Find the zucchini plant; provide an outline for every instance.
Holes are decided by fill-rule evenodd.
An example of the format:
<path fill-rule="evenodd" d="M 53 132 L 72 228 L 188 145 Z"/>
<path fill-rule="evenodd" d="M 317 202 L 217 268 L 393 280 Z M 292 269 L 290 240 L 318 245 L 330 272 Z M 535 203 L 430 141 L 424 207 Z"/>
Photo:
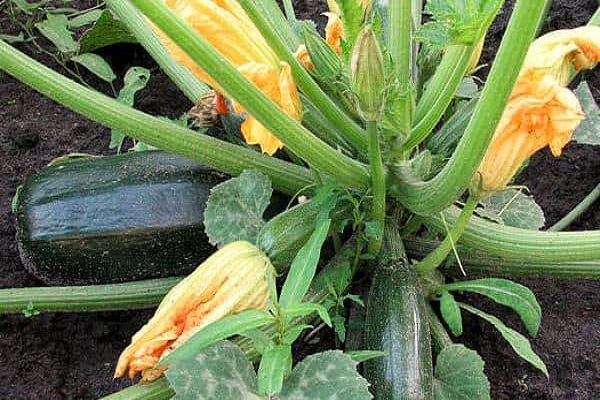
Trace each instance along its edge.
<path fill-rule="evenodd" d="M 600 31 L 594 18 L 588 26 L 536 36 L 550 1 L 518 0 L 486 82 L 480 86 L 468 75 L 476 68 L 484 35 L 504 3 L 500 0 L 330 1 L 324 39 L 310 21 L 297 20 L 291 0 L 284 1 L 284 13 L 274 0 L 211 1 L 106 0 L 111 11 L 191 100 L 210 109 L 228 125 L 234 124 L 249 147 L 227 142 L 136 110 L 126 104 L 69 80 L 0 41 L 0 69 L 70 108 L 123 134 L 191 161 L 160 153 L 87 160 L 48 168 L 26 185 L 16 202 L 20 244 L 28 267 L 55 283 L 99 283 L 103 285 L 0 290 L 0 313 L 120 309 L 159 305 L 154 317 L 135 335 L 119 361 L 115 376 L 143 374 L 142 382 L 107 398 L 319 398 L 438 399 L 489 398 L 490 389 L 479 355 L 450 339 L 463 333 L 462 310 L 491 323 L 517 354 L 547 376 L 549 371 L 525 335 L 461 298 L 460 292 L 474 292 L 515 310 L 532 338 L 538 333 L 542 310 L 529 288 L 505 278 L 525 275 L 597 278 L 600 274 L 600 232 L 559 232 L 593 201 L 596 191 L 554 228 L 543 232 L 543 214 L 532 198 L 510 184 L 530 155 L 547 146 L 557 157 L 575 132 L 578 141 L 598 144 L 581 120 L 599 111 L 582 85 L 577 91 L 582 102 L 566 85 L 579 71 L 593 68 L 600 59 Z M 335 325 L 343 333 L 343 301 L 347 299 L 356 275 L 371 279 L 361 351 L 330 350 L 293 364 L 292 347 L 306 330 Z M 148 196 L 150 203 L 139 219 L 119 219 L 127 214 L 126 196 Z M 273 207 L 275 216 L 264 217 L 274 191 L 300 201 L 295 207 Z M 100 206 L 97 216 L 76 215 L 64 204 Z M 106 281 L 177 275 L 200 264 L 187 278 L 164 278 L 114 284 Z M 207 242 L 218 248 L 207 260 L 193 252 Z M 144 249 L 156 242 L 160 252 L 135 259 L 138 245 Z M 484 276 L 477 279 L 455 279 L 457 270 Z M 150 197 L 166 188 L 177 200 Z M 357 371 L 357 363 L 364 362 L 362 378 Z M 233 177 L 226 182 L 215 170 Z M 88 270 L 76 268 L 85 258 Z M 102 236 L 118 231 L 111 241 Z"/>

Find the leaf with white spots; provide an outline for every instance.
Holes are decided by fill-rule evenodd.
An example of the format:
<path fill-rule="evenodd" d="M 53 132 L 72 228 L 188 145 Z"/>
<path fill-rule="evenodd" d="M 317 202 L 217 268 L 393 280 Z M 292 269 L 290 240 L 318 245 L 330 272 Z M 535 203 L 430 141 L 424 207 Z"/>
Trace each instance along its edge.
<path fill-rule="evenodd" d="M 174 400 L 212 400 L 216 399 L 225 400 L 257 400 L 263 398 L 256 394 L 257 377 L 253 367 L 240 349 L 229 341 L 221 341 L 206 347 L 192 358 L 175 360 L 169 366 L 165 374 L 170 385 L 175 391 Z"/>
<path fill-rule="evenodd" d="M 221 247 L 233 241 L 244 240 L 255 243 L 261 228 L 264 224 L 263 214 L 269 204 L 272 192 L 271 182 L 267 176 L 255 170 L 244 170 L 240 176 L 231 179 L 214 187 L 208 200 L 204 214 L 205 230 L 211 243 Z"/>
<path fill-rule="evenodd" d="M 480 203 L 484 210 L 483 217 L 489 217 L 508 226 L 533 230 L 537 230 L 544 226 L 545 222 L 544 212 L 532 197 L 525 194 L 520 190 L 510 189 L 497 192 L 485 198 Z M 480 208 L 476 213 L 480 213 Z"/>
<path fill-rule="evenodd" d="M 335 399 L 356 400 L 371 399 L 372 397 L 368 390 L 369 383 L 357 373 L 356 369 L 357 363 L 352 358 L 340 351 L 328 351 L 306 357 L 302 362 L 298 363 L 284 384 L 279 396 L 279 400 L 331 400 Z"/>

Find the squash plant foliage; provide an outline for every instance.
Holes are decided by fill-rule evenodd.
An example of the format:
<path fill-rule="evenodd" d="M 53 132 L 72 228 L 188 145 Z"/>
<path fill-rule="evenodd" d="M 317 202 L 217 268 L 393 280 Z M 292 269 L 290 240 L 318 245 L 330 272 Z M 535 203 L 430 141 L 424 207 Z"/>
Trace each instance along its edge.
<path fill-rule="evenodd" d="M 600 27 L 588 26 L 535 37 L 549 4 L 549 0 L 518 0 L 485 85 L 472 78 L 487 30 L 504 3 L 500 0 L 330 0 L 324 38 L 311 21 L 297 20 L 291 0 L 284 1 L 284 13 L 274 0 L 164 0 L 107 0 L 106 16 L 118 21 L 142 44 L 192 102 L 211 101 L 227 129 L 242 137 L 247 145 L 230 143 L 130 108 L 133 101 L 121 102 L 82 86 L 37 63 L 4 42 L 0 42 L 0 68 L 52 98 L 123 135 L 185 157 L 235 177 L 212 188 L 203 218 L 207 236 L 219 249 L 189 277 L 176 284 L 119 362 L 117 375 L 143 373 L 144 381 L 107 398 L 255 399 L 404 398 L 466 399 L 490 397 L 482 359 L 473 351 L 452 342 L 451 336 L 461 336 L 463 310 L 491 323 L 518 354 L 547 376 L 549 371 L 528 340 L 537 334 L 543 314 L 531 290 L 506 278 L 525 275 L 599 278 L 600 232 L 542 231 L 544 215 L 529 195 L 509 183 L 532 154 L 547 145 L 557 157 L 575 131 L 578 142 L 599 143 L 592 124 L 581 123 L 586 114 L 594 120 L 599 114 L 584 82 L 575 93 L 565 87 L 579 71 L 593 68 L 600 59 Z M 0 293 L 0 310 L 36 312 L 145 306 L 155 304 L 178 280 L 172 278 L 109 286 L 18 289 Z M 353 338 L 358 348 L 342 345 L 354 333 L 344 319 L 344 301 L 363 302 L 348 291 L 356 274 L 373 278 L 367 305 L 364 340 Z M 334 328 L 343 348 L 314 354 L 292 365 L 292 344 L 322 323 Z M 520 316 L 527 334 L 506 326 L 500 319 L 456 297 L 460 292 L 473 292 L 513 309 Z M 304 201 L 265 221 L 264 213 L 274 190 Z M 199 285 L 221 281 L 253 284 L 254 291 L 198 290 Z M 233 262 L 242 263 L 249 279 L 229 280 Z M 201 311 L 204 302 L 214 302 L 209 321 Z M 120 294 L 133 302 L 110 300 Z M 363 362 L 364 378 L 356 369 Z"/>

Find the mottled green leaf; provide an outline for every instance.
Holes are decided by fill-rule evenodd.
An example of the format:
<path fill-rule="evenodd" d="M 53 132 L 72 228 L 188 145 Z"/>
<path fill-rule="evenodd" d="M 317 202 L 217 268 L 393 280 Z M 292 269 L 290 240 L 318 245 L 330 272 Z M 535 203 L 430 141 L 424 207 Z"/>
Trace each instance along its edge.
<path fill-rule="evenodd" d="M 444 320 L 447 324 L 451 331 L 454 336 L 458 336 L 462 335 L 463 329 L 461 312 L 459 307 L 452 294 L 445 290 L 444 290 L 440 298 L 440 311 L 442 316 Z"/>
<path fill-rule="evenodd" d="M 170 385 L 176 393 L 173 399 L 180 400 L 212 400 L 217 399 L 221 400 L 260 399 L 255 393 L 257 381 L 253 366 L 246 358 L 244 354 L 237 346 L 227 341 L 221 341 L 208 346 L 189 359 L 178 360 L 171 363 L 165 374 Z"/>
<path fill-rule="evenodd" d="M 68 20 L 66 16 L 62 14 L 47 14 L 44 20 L 35 24 L 35 27 L 39 30 L 41 34 L 53 43 L 60 52 L 65 53 L 74 53 L 78 51 L 79 47 L 78 43 L 73 38 L 73 33 L 68 28 Z"/>
<path fill-rule="evenodd" d="M 535 367 L 541 371 L 548 377 L 548 372 L 544 363 L 538 355 L 534 352 L 528 339 L 516 331 L 508 327 L 500 320 L 494 316 L 486 313 L 476 308 L 463 303 L 459 303 L 460 307 L 484 319 L 490 323 L 500 332 L 502 336 L 511 346 L 519 356 L 530 363 Z"/>
<path fill-rule="evenodd" d="M 573 136 L 573 140 L 581 144 L 600 145 L 600 111 L 595 101 L 587 82 L 582 81 L 575 90 L 575 92 L 581 104 L 583 110 L 585 114 L 585 118 L 576 130 Z"/>
<path fill-rule="evenodd" d="M 434 390 L 434 396 L 435 400 L 486 400 L 490 399 L 490 384 L 484 372 L 484 363 L 480 356 L 474 351 L 467 348 L 459 343 L 445 347 L 437 357 L 435 367 Z"/>
<path fill-rule="evenodd" d="M 255 170 L 245 170 L 240 176 L 233 178 L 214 187 L 208 200 L 204 216 L 205 230 L 211 243 L 220 246 L 239 240 L 245 240 L 255 244 L 258 237 L 260 229 L 264 225 L 263 214 L 269 204 L 272 193 L 271 182 L 267 176 Z"/>
<path fill-rule="evenodd" d="M 540 206 L 536 203 L 533 197 L 525 194 L 520 190 L 516 189 L 508 189 L 502 191 L 496 192 L 482 200 L 480 203 L 484 208 L 482 216 L 492 219 L 497 218 L 501 220 L 505 225 L 515 227 L 532 230 L 537 230 L 541 228 L 545 225 L 545 219 L 543 211 Z M 478 209 L 479 214 L 482 209 Z"/>
<path fill-rule="evenodd" d="M 280 400 L 332 400 L 336 399 L 355 400 L 371 399 L 372 397 L 368 390 L 369 383 L 356 372 L 357 362 L 347 355 L 337 350 L 315 354 L 307 357 L 296 366 L 285 383 L 279 397 Z"/>
<path fill-rule="evenodd" d="M 71 58 L 71 61 L 75 62 L 83 66 L 91 72 L 103 80 L 107 82 L 111 82 L 117 78 L 113 71 L 110 65 L 100 56 L 96 54 L 92 53 L 84 53 Z"/>
<path fill-rule="evenodd" d="M 506 279 L 490 278 L 467 281 L 457 282 L 445 285 L 441 288 L 444 290 L 456 290 L 474 292 L 488 297 L 498 303 L 512 308 L 521 318 L 528 331 L 532 336 L 536 336 L 541 322 L 541 308 L 537 301 L 534 293 L 528 288 L 522 285 Z"/>
<path fill-rule="evenodd" d="M 258 372 L 258 394 L 272 396 L 280 392 L 283 384 L 284 377 L 291 371 L 292 362 L 291 345 L 277 345 L 265 352 L 262 356 Z"/>

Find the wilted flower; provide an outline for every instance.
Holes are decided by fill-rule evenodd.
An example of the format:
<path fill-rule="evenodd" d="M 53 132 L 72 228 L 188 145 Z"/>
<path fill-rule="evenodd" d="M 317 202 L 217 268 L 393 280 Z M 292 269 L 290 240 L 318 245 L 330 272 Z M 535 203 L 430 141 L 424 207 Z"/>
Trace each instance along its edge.
<path fill-rule="evenodd" d="M 532 43 L 514 88 L 487 152 L 478 170 L 476 188 L 484 193 L 501 189 L 507 184 L 525 161 L 533 154 L 548 145 L 555 157 L 560 156 L 563 148 L 570 140 L 573 133 L 583 118 L 584 114 L 577 98 L 570 90 L 564 87 L 569 81 L 571 63 L 575 69 L 593 68 L 600 59 L 600 27 L 585 26 L 577 29 L 556 31 L 543 36 Z"/>
<path fill-rule="evenodd" d="M 174 12 L 191 26 L 246 77 L 256 85 L 263 93 L 280 106 L 285 113 L 297 120 L 301 120 L 301 105 L 295 84 L 291 76 L 289 65 L 279 60 L 242 8 L 235 0 L 165 0 L 165 4 Z M 242 125 L 241 130 L 247 143 L 260 145 L 263 152 L 271 155 L 283 147 L 283 143 L 249 114 Z M 224 92 L 197 64 L 171 40 L 161 33 L 161 38 L 176 61 L 185 66 L 200 79 L 214 87 L 219 91 Z M 241 107 L 234 103 L 234 107 L 237 112 L 244 112 Z"/>
<path fill-rule="evenodd" d="M 227 245 L 213 254 L 206 260 L 191 274 L 174 287 L 161 302 L 154 315 L 132 338 L 132 342 L 123 352 L 118 361 L 114 377 L 122 377 L 129 368 L 129 377 L 133 378 L 138 372 L 150 371 L 160 359 L 181 345 L 202 328 L 226 316 L 251 309 L 266 309 L 269 293 L 267 283 L 267 274 L 274 273 L 271 263 L 267 256 L 255 246 L 245 241 L 237 241 Z"/>

